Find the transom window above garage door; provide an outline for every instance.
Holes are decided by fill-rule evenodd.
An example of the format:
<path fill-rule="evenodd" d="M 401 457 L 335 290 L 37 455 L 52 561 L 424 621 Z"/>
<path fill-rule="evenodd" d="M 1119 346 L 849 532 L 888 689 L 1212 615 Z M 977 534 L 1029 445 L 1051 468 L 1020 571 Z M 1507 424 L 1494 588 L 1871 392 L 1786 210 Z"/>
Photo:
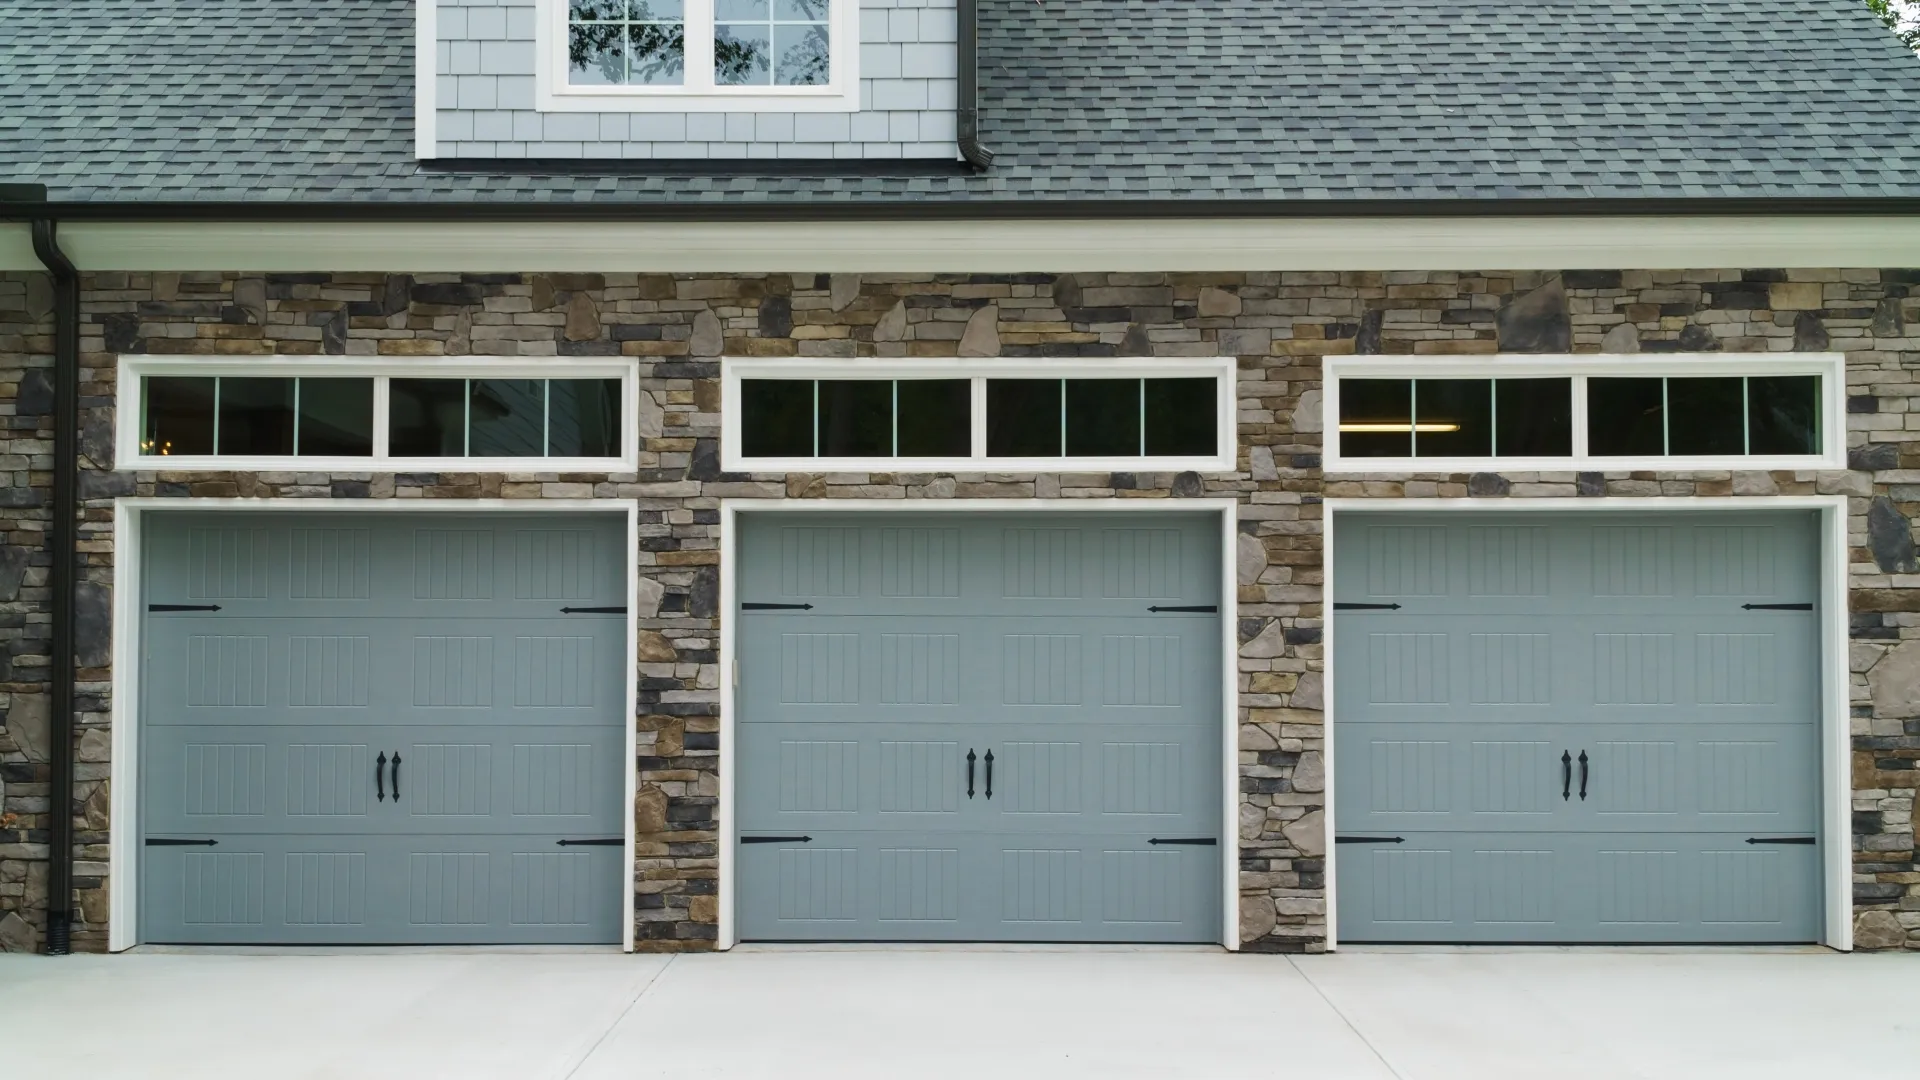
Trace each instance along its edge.
<path fill-rule="evenodd" d="M 1637 468 L 1844 468 L 1844 387 L 1839 356 L 1669 355 L 1622 357 L 1488 357 L 1470 361 L 1419 357 L 1328 359 L 1325 399 L 1328 471 L 1433 471 L 1460 468 L 1552 471 Z"/>
<path fill-rule="evenodd" d="M 484 358 L 411 364 L 278 357 L 250 363 L 128 357 L 121 363 L 120 468 L 192 468 L 499 471 L 630 470 L 636 457 L 631 405 L 633 370 L 631 363 L 528 363 Z"/>
<path fill-rule="evenodd" d="M 1120 470 L 1223 470 L 1233 468 L 1232 361 L 882 361 L 798 362 L 741 359 L 726 361 L 722 409 L 727 467 L 744 471 L 839 468 L 865 471 L 885 462 L 921 468 L 968 468 L 997 471 Z"/>

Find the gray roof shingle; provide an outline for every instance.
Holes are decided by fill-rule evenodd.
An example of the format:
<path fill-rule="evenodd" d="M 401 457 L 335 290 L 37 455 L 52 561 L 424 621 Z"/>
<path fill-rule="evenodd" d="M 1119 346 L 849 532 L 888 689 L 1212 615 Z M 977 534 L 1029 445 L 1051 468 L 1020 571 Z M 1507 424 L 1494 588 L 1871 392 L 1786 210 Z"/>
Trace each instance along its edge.
<path fill-rule="evenodd" d="M 54 201 L 873 202 L 1084 200 L 1398 200 L 1920 197 L 1920 65 L 1855 0 L 1531 0 L 1470 0 L 1386 6 L 1322 0 L 981 0 L 981 134 L 1000 158 L 987 174 L 926 176 L 648 175 L 640 162 L 628 175 L 509 175 L 422 168 L 412 156 L 412 0 L 0 0 L 0 182 L 45 182 Z"/>

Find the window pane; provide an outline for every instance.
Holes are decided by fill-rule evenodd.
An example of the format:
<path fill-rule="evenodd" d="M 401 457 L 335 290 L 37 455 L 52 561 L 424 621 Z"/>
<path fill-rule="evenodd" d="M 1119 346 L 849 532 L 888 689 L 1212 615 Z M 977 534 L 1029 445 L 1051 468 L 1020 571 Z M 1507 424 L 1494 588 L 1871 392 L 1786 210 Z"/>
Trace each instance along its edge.
<path fill-rule="evenodd" d="M 684 13 L 682 0 L 572 0 L 569 10 L 569 83 L 576 85 L 680 85 L 684 78 Z"/>
<path fill-rule="evenodd" d="M 293 451 L 294 380 L 290 378 L 257 378 L 223 377 L 220 381 L 219 409 L 220 419 L 217 452 L 224 455 L 291 455 Z"/>
<path fill-rule="evenodd" d="M 214 453 L 214 408 L 216 379 L 209 377 L 154 377 L 145 378 L 145 410 L 141 453 L 154 456 L 205 455 Z"/>
<path fill-rule="evenodd" d="M 820 380 L 819 385 L 819 444 L 821 457 L 890 457 L 893 453 L 893 384 L 891 380 Z"/>
<path fill-rule="evenodd" d="M 373 380 L 366 378 L 301 378 L 299 384 L 298 453 L 304 456 L 370 456 L 373 452 Z"/>
<path fill-rule="evenodd" d="M 1066 413 L 1066 455 L 1073 457 L 1100 456 L 1138 456 L 1140 452 L 1140 423 L 1142 379 L 1117 380 L 1085 379 L 1067 380 L 1065 389 Z"/>
<path fill-rule="evenodd" d="M 619 457 L 623 399 L 620 379 L 548 379 L 548 454 L 557 457 Z"/>
<path fill-rule="evenodd" d="M 629 24 L 628 31 L 630 56 L 627 83 L 639 85 L 681 85 L 684 79 L 684 24 L 678 21 L 654 21 Z M 645 10 L 646 5 L 636 3 L 636 16 Z"/>
<path fill-rule="evenodd" d="M 1743 387 L 1741 378 L 1668 378 L 1667 382 L 1668 452 L 1673 455 L 1739 455 L 1745 452 Z"/>
<path fill-rule="evenodd" d="M 1413 439 L 1416 457 L 1487 457 L 1492 450 L 1492 380 L 1418 379 L 1415 383 L 1414 432 Z"/>
<path fill-rule="evenodd" d="M 765 85 L 771 82 L 771 24 L 764 22 L 716 22 L 714 47 L 715 83 L 722 85 Z M 725 18 L 730 5 L 723 0 L 720 6 L 720 17 Z M 759 16 L 764 19 L 764 2 Z"/>
<path fill-rule="evenodd" d="M 742 454 L 749 458 L 806 458 L 814 456 L 814 383 L 810 380 L 743 380 L 741 408 Z"/>
<path fill-rule="evenodd" d="M 395 378 L 390 380 L 389 450 L 394 457 L 458 457 L 463 455 L 465 441 L 466 381 L 459 379 L 411 379 Z"/>
<path fill-rule="evenodd" d="M 1571 406 L 1571 380 L 1563 378 L 1530 378 L 1495 380 L 1496 409 L 1495 454 L 1501 456 L 1562 457 L 1572 455 Z"/>
<path fill-rule="evenodd" d="M 898 408 L 898 452 L 900 457 L 967 457 L 971 455 L 971 384 L 965 379 L 942 380 L 900 380 L 896 383 Z"/>
<path fill-rule="evenodd" d="M 1349 457 L 1411 457 L 1412 380 L 1344 379 L 1340 383 L 1339 447 L 1341 455 Z"/>
<path fill-rule="evenodd" d="M 1663 431 L 1662 380 L 1658 378 L 1590 378 L 1587 383 L 1588 405 L 1589 452 L 1595 456 L 1660 456 L 1663 452 Z"/>
<path fill-rule="evenodd" d="M 1061 381 L 1056 379 L 990 379 L 988 383 L 987 423 L 988 427 L 988 456 L 993 457 L 1028 457 L 1049 458 L 1061 456 Z"/>
<path fill-rule="evenodd" d="M 471 395 L 468 455 L 475 457 L 541 457 L 544 449 L 545 380 L 470 380 Z"/>
<path fill-rule="evenodd" d="M 1809 455 L 1819 453 L 1819 379 L 1815 376 L 1774 376 L 1748 378 L 1749 453 L 1759 455 Z"/>
<path fill-rule="evenodd" d="M 626 29 L 623 23 L 575 24 L 569 26 L 569 63 L 568 82 L 573 85 L 598 85 L 621 84 L 626 81 Z"/>
<path fill-rule="evenodd" d="M 1145 379 L 1145 453 L 1150 456 L 1212 456 L 1218 451 L 1217 381 L 1212 378 Z"/>
<path fill-rule="evenodd" d="M 825 85 L 829 80 L 828 30 L 824 23 L 775 23 L 773 30 L 774 55 L 776 60 L 773 82 L 777 85 Z"/>

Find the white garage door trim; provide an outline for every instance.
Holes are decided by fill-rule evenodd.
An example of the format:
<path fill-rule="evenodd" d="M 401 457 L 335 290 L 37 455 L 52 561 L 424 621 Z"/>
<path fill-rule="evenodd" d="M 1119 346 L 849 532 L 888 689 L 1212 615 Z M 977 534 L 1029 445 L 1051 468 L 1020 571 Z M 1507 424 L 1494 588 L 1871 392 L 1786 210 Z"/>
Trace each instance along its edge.
<path fill-rule="evenodd" d="M 1116 500 L 1112 499 L 786 500 L 729 499 L 721 501 L 720 644 L 720 813 L 724 824 L 719 852 L 717 947 L 725 951 L 738 943 L 735 913 L 736 820 L 734 694 L 737 677 L 735 601 L 739 515 L 788 512 L 897 512 L 1034 513 L 1072 511 L 1116 513 L 1210 512 L 1221 516 L 1222 627 L 1222 843 L 1223 901 L 1220 945 L 1238 951 L 1238 791 L 1237 588 L 1235 553 L 1238 501 L 1233 499 L 1184 499 Z"/>
<path fill-rule="evenodd" d="M 109 951 L 118 952 L 138 945 L 137 897 L 138 795 L 139 698 L 143 521 L 147 513 L 206 512 L 430 513 L 435 512 L 599 513 L 624 515 L 627 527 L 624 563 L 628 611 L 637 605 L 638 503 L 630 500 L 363 500 L 179 498 L 129 497 L 115 499 L 113 524 L 114 584 L 111 637 L 112 659 L 110 720 L 111 724 L 109 876 Z M 637 756 L 637 735 L 633 719 L 637 708 L 636 622 L 629 616 L 624 671 L 626 760 L 631 763 Z M 625 768 L 624 865 L 633 866 L 635 841 L 632 808 L 637 793 L 635 769 Z M 633 874 L 623 873 L 622 949 L 634 950 L 634 907 Z"/>
<path fill-rule="evenodd" d="M 1701 510 L 1748 511 L 1814 510 L 1820 512 L 1821 664 L 1821 827 L 1826 858 L 1823 868 L 1824 933 L 1820 943 L 1840 951 L 1852 950 L 1851 856 L 1850 829 L 1851 790 L 1847 614 L 1847 496 L 1689 497 L 1516 498 L 1455 500 L 1334 498 L 1325 500 L 1324 579 L 1332 585 L 1336 528 L 1344 517 L 1360 511 L 1445 514 L 1526 511 L 1569 513 L 1622 511 Z M 1326 694 L 1327 789 L 1326 793 L 1327 906 L 1330 950 L 1338 948 L 1335 794 L 1337 771 L 1334 755 L 1335 694 Z M 1328 686 L 1337 676 L 1329 608 L 1325 658 Z"/>

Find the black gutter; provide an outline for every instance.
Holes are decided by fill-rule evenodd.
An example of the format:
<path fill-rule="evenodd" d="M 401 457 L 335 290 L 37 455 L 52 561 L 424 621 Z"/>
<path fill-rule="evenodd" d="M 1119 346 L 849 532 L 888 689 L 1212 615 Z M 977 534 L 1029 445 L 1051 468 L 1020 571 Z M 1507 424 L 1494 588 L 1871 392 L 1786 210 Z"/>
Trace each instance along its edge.
<path fill-rule="evenodd" d="M 984 171 L 990 167 L 995 157 L 980 141 L 978 109 L 978 28 L 977 0 L 957 0 L 956 16 L 958 41 L 957 136 L 958 149 L 964 161 L 976 171 Z"/>
<path fill-rule="evenodd" d="M 1478 200 L 1186 200 L 900 199 L 860 201 L 726 201 L 705 197 L 680 201 L 629 201 L 511 202 L 503 200 L 244 202 L 67 202 L 42 204 L 29 213 L 12 211 L 0 200 L 0 220 L 51 217 L 67 222 L 265 221 L 386 222 L 400 221 L 495 222 L 509 221 L 756 222 L 946 220 L 977 222 L 996 220 L 1094 220 L 1406 218 L 1462 218 L 1667 216 L 1671 217 L 1920 215 L 1920 197 L 1824 198 L 1794 197 Z"/>
<path fill-rule="evenodd" d="M 74 729 L 77 667 L 75 624 L 77 551 L 77 458 L 80 277 L 76 269 L 57 244 L 57 220 L 49 216 L 32 219 L 33 249 L 52 276 L 54 288 L 54 434 L 53 503 L 47 545 L 50 558 L 51 641 L 50 646 L 51 713 L 49 726 L 48 875 L 45 952 L 49 955 L 65 955 L 71 951 L 73 864 Z"/>

